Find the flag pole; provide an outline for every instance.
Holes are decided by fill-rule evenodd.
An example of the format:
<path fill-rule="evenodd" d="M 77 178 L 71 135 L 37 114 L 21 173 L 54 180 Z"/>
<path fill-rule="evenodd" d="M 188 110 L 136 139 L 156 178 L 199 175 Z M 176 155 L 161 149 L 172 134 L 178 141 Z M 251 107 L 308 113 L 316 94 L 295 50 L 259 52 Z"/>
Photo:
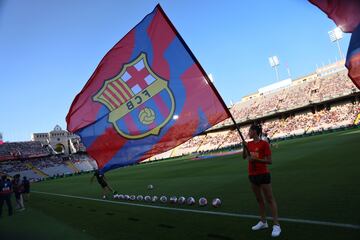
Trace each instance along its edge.
<path fill-rule="evenodd" d="M 219 99 L 225 110 L 230 117 L 233 123 L 236 128 L 239 135 L 242 141 L 244 149 L 249 153 L 249 151 L 247 147 L 246 142 L 234 118 L 221 96 L 209 78 L 209 77 L 206 72 L 203 68 L 200 63 L 195 56 L 180 34 L 170 20 L 160 5 L 161 4 L 157 4 L 157 6 L 156 6 L 167 22 L 171 28 L 177 36 L 193 60 L 200 70 L 201 72 L 205 77 L 205 79 L 214 92 L 218 99 Z"/>

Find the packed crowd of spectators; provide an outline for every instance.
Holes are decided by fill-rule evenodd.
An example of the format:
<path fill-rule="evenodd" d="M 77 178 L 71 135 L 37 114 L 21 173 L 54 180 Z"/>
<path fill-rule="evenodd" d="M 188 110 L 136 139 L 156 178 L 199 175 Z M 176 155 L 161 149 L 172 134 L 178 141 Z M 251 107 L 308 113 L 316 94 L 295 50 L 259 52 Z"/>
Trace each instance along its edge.
<path fill-rule="evenodd" d="M 56 155 L 50 155 L 45 157 L 31 158 L 20 158 L 17 160 L 8 160 L 0 162 L 0 174 L 6 174 L 12 176 L 19 174 L 28 177 L 31 181 L 35 181 L 44 178 L 48 177 L 52 177 L 65 174 L 69 174 L 81 172 L 91 171 L 97 168 L 96 163 L 86 154 L 75 154 L 70 156 Z M 75 168 L 69 167 L 69 162 L 71 162 Z M 40 170 L 41 174 L 37 171 Z"/>
<path fill-rule="evenodd" d="M 314 79 L 305 80 L 273 92 L 261 94 L 245 101 L 240 102 L 231 107 L 230 110 L 237 122 L 241 122 L 280 112 L 285 112 L 292 109 L 308 106 L 312 103 L 318 103 L 341 96 L 348 95 L 354 92 L 359 91 L 348 77 L 346 71 L 341 71 L 325 77 L 318 77 Z M 268 120 L 262 122 L 263 128 L 266 134 L 271 138 L 280 138 L 348 126 L 352 125 L 360 112 L 360 106 L 359 102 L 347 102 L 312 111 L 310 110 L 284 117 L 280 117 Z M 238 132 L 235 130 L 227 130 L 222 133 L 197 136 L 191 139 L 179 147 L 181 153 L 189 153 L 195 150 L 216 149 L 235 145 L 241 142 Z M 233 124 L 232 120 L 229 118 L 213 127 L 214 130 L 219 127 L 228 126 Z M 246 139 L 249 126 L 244 126 L 240 129 Z"/>
<path fill-rule="evenodd" d="M 28 170 L 30 170 L 30 169 L 27 164 L 28 162 L 29 164 L 29 160 L 22 160 L 24 161 L 16 160 L 11 160 L 9 161 L 5 161 L 1 162 L 0 167 L 0 172 L 5 173 L 20 172 Z"/>
<path fill-rule="evenodd" d="M 352 92 L 358 91 L 356 87 L 347 75 L 347 71 L 343 71 L 329 76 L 325 78 L 319 79 L 316 80 L 316 84 L 319 85 L 319 89 L 318 93 L 312 94 L 319 98 L 319 101 L 321 101 L 338 96 L 345 95 L 346 95 Z M 318 96 L 315 95 L 317 94 Z"/>
<path fill-rule="evenodd" d="M 70 156 L 69 157 L 69 161 L 71 161 L 80 172 L 83 171 L 91 171 L 96 169 L 97 167 L 96 161 L 90 157 L 90 156 L 85 153 L 76 153 L 78 154 L 73 154 Z"/>
<path fill-rule="evenodd" d="M 324 130 L 333 129 L 349 126 L 353 124 L 357 116 L 360 112 L 360 103 L 354 103 L 349 102 L 344 104 L 332 106 L 331 108 L 325 108 L 315 112 L 309 111 L 304 112 L 299 114 L 293 115 L 283 119 L 275 119 L 263 122 L 263 129 L 268 133 L 269 137 L 274 138 L 285 137 L 293 135 L 298 135 L 306 133 L 315 132 Z"/>
<path fill-rule="evenodd" d="M 309 110 L 300 113 L 292 114 L 290 116 L 283 118 L 279 117 L 261 122 L 265 134 L 271 139 L 275 139 L 298 135 L 332 129 L 351 126 L 354 122 L 360 112 L 360 102 L 346 102 L 332 105 L 327 108 L 320 109 L 313 112 Z M 186 154 L 193 152 L 195 148 L 197 153 L 198 152 L 218 149 L 239 144 L 241 141 L 237 130 L 228 130 L 199 136 L 191 139 L 179 147 L 180 151 L 177 153 Z M 250 125 L 246 125 L 239 128 L 246 140 L 248 131 Z"/>
<path fill-rule="evenodd" d="M 0 160 L 7 160 L 21 158 L 35 157 L 46 156 L 50 154 L 48 148 L 44 147 L 40 142 L 34 141 L 29 141 L 25 142 L 17 142 L 5 143 L 0 145 Z"/>
<path fill-rule="evenodd" d="M 65 165 L 65 162 L 62 156 L 60 155 L 52 155 L 52 156 L 40 158 L 35 159 L 31 160 L 32 165 L 37 168 L 42 170 L 47 168 L 60 166 L 61 165 Z"/>
<path fill-rule="evenodd" d="M 247 119 L 251 119 L 281 111 L 285 111 L 305 106 L 312 103 L 321 102 L 333 98 L 349 94 L 353 92 L 358 91 L 356 87 L 348 77 L 347 75 L 347 71 L 342 71 L 331 75 L 309 80 L 304 80 L 303 82 L 297 83 L 273 92 L 260 94 L 257 96 L 246 101 L 243 101 L 236 104 L 230 109 L 233 115 L 237 121 L 243 121 Z M 228 120 L 222 124 L 230 123 Z"/>

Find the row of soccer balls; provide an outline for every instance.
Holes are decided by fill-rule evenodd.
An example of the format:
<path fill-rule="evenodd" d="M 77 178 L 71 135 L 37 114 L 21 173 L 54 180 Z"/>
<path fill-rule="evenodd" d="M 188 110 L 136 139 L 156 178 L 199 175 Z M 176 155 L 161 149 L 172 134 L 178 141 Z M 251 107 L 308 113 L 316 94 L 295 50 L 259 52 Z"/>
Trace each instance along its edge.
<path fill-rule="evenodd" d="M 182 196 L 178 198 L 175 196 L 173 196 L 168 199 L 168 197 L 164 196 L 159 197 L 157 196 L 147 196 L 137 195 L 139 196 L 131 195 L 116 194 L 112 197 L 115 199 L 126 200 L 135 201 L 135 200 L 139 201 L 152 202 L 154 203 L 158 201 L 158 200 L 162 203 L 167 203 L 168 201 L 173 204 L 177 204 L 182 205 L 186 204 L 189 205 L 195 205 L 196 201 L 195 198 L 191 197 L 186 198 Z M 205 206 L 208 204 L 208 200 L 204 197 L 200 197 L 198 201 L 199 206 Z M 221 205 L 221 200 L 218 198 L 216 198 L 212 200 L 212 206 L 215 207 L 220 207 Z"/>

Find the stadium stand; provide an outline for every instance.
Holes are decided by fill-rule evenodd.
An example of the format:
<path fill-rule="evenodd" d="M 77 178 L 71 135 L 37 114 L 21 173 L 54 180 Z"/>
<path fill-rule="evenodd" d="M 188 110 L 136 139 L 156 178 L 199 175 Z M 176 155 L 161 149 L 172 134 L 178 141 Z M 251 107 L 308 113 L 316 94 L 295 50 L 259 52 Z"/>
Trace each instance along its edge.
<path fill-rule="evenodd" d="M 330 66 L 326 66 L 322 69 L 318 69 L 316 72 L 293 81 L 288 85 L 284 87 L 259 92 L 246 96 L 239 102 L 229 108 L 242 132 L 246 138 L 249 126 L 253 122 L 258 122 L 262 124 L 265 133 L 272 139 L 280 139 L 348 127 L 354 126 L 360 124 L 360 92 L 348 77 L 342 62 L 338 62 Z M 198 153 L 236 146 L 240 144 L 240 138 L 232 123 L 231 119 L 227 119 L 209 130 L 203 135 L 197 136 L 191 139 L 177 148 L 170 157 L 180 156 L 192 153 Z"/>
<path fill-rule="evenodd" d="M 293 81 L 293 84 L 286 88 L 279 89 L 275 92 L 255 94 L 250 98 L 246 98 L 234 105 L 231 109 L 233 116 L 239 121 L 245 121 L 250 119 L 254 119 L 276 113 L 288 111 L 333 99 L 349 95 L 358 91 L 356 87 L 347 76 L 347 71 L 344 70 L 329 76 L 316 78 L 310 78 L 310 80 L 306 77 Z"/>
<path fill-rule="evenodd" d="M 21 176 L 25 176 L 31 181 L 38 181 L 49 177 L 53 177 L 67 175 L 76 173 L 92 171 L 97 168 L 96 162 L 85 154 L 81 153 L 82 154 L 74 154 L 70 156 L 56 155 L 49 155 L 45 157 L 22 158 L 20 154 L 16 160 L 13 159 L 0 162 L 0 172 L 13 176 L 16 174 L 20 174 Z M 69 166 L 70 161 L 71 165 Z"/>
<path fill-rule="evenodd" d="M 64 161 L 62 156 L 58 156 L 54 155 L 46 158 L 40 158 L 35 160 L 37 161 L 32 161 L 32 165 L 36 168 L 43 172 L 48 176 L 54 176 L 64 174 L 70 174 L 74 172 L 72 170 L 67 167 Z"/>
<path fill-rule="evenodd" d="M 258 122 L 262 124 L 264 132 L 274 141 L 292 137 L 300 136 L 349 127 L 353 127 L 360 124 L 360 92 L 348 77 L 342 61 L 321 68 L 310 74 L 292 81 L 288 79 L 280 84 L 274 84 L 260 89 L 257 93 L 246 96 L 240 101 L 229 108 L 246 139 L 248 129 L 251 123 Z M 12 175 L 19 173 L 33 181 L 47 177 L 91 171 L 97 168 L 96 162 L 87 155 L 85 147 L 78 138 L 70 138 L 69 145 L 72 155 L 57 154 L 46 146 L 36 141 L 0 144 L 0 172 Z M 145 162 L 191 154 L 206 153 L 210 151 L 235 150 L 239 148 L 241 140 L 235 127 L 229 118 L 201 134 L 192 138 L 171 150 L 149 158 Z"/>
<path fill-rule="evenodd" d="M 23 176 L 26 176 L 27 178 L 32 180 L 32 181 L 41 179 L 42 177 L 31 170 L 27 164 L 28 162 L 28 160 L 18 161 L 20 160 L 9 160 L 11 161 L 7 161 L 1 162 L 0 167 L 0 172 L 6 173 L 7 174 L 11 176 L 13 176 L 18 173 L 19 173 Z"/>
<path fill-rule="evenodd" d="M 5 143 L 0 145 L 0 161 L 6 160 L 17 159 L 21 157 L 24 158 L 41 157 L 50 155 L 48 148 L 44 147 L 40 142 L 34 141 L 29 141 L 27 142 L 17 142 Z"/>
<path fill-rule="evenodd" d="M 78 154 L 74 154 L 69 157 L 69 159 L 80 172 L 82 171 L 84 172 L 91 171 L 97 168 L 97 165 L 95 161 L 86 154 L 84 153 L 80 153 Z"/>

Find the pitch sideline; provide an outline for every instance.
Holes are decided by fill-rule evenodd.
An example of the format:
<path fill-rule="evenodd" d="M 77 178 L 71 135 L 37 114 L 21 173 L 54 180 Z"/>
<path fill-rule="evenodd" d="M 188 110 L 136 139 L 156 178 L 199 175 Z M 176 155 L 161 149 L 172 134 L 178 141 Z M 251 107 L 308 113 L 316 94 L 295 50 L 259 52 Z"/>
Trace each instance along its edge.
<path fill-rule="evenodd" d="M 254 219 L 258 219 L 259 217 L 255 215 L 244 214 L 224 212 L 205 211 L 192 209 L 176 208 L 160 206 L 152 205 L 148 205 L 136 203 L 123 202 L 108 200 L 99 199 L 86 197 L 77 196 L 62 194 L 52 193 L 37 191 L 32 191 L 32 193 L 36 193 L 40 194 L 56 196 L 71 198 L 86 200 L 93 201 L 110 203 L 115 204 L 134 206 L 150 208 L 176 211 L 197 213 L 213 215 L 226 216 L 243 218 Z M 311 220 L 301 219 L 283 218 L 279 218 L 280 221 L 287 222 L 300 223 L 316 225 L 329 226 L 339 227 L 341 228 L 360 229 L 360 225 L 341 223 L 330 222 L 324 221 Z M 273 218 L 269 217 L 267 219 L 271 220 Z"/>

